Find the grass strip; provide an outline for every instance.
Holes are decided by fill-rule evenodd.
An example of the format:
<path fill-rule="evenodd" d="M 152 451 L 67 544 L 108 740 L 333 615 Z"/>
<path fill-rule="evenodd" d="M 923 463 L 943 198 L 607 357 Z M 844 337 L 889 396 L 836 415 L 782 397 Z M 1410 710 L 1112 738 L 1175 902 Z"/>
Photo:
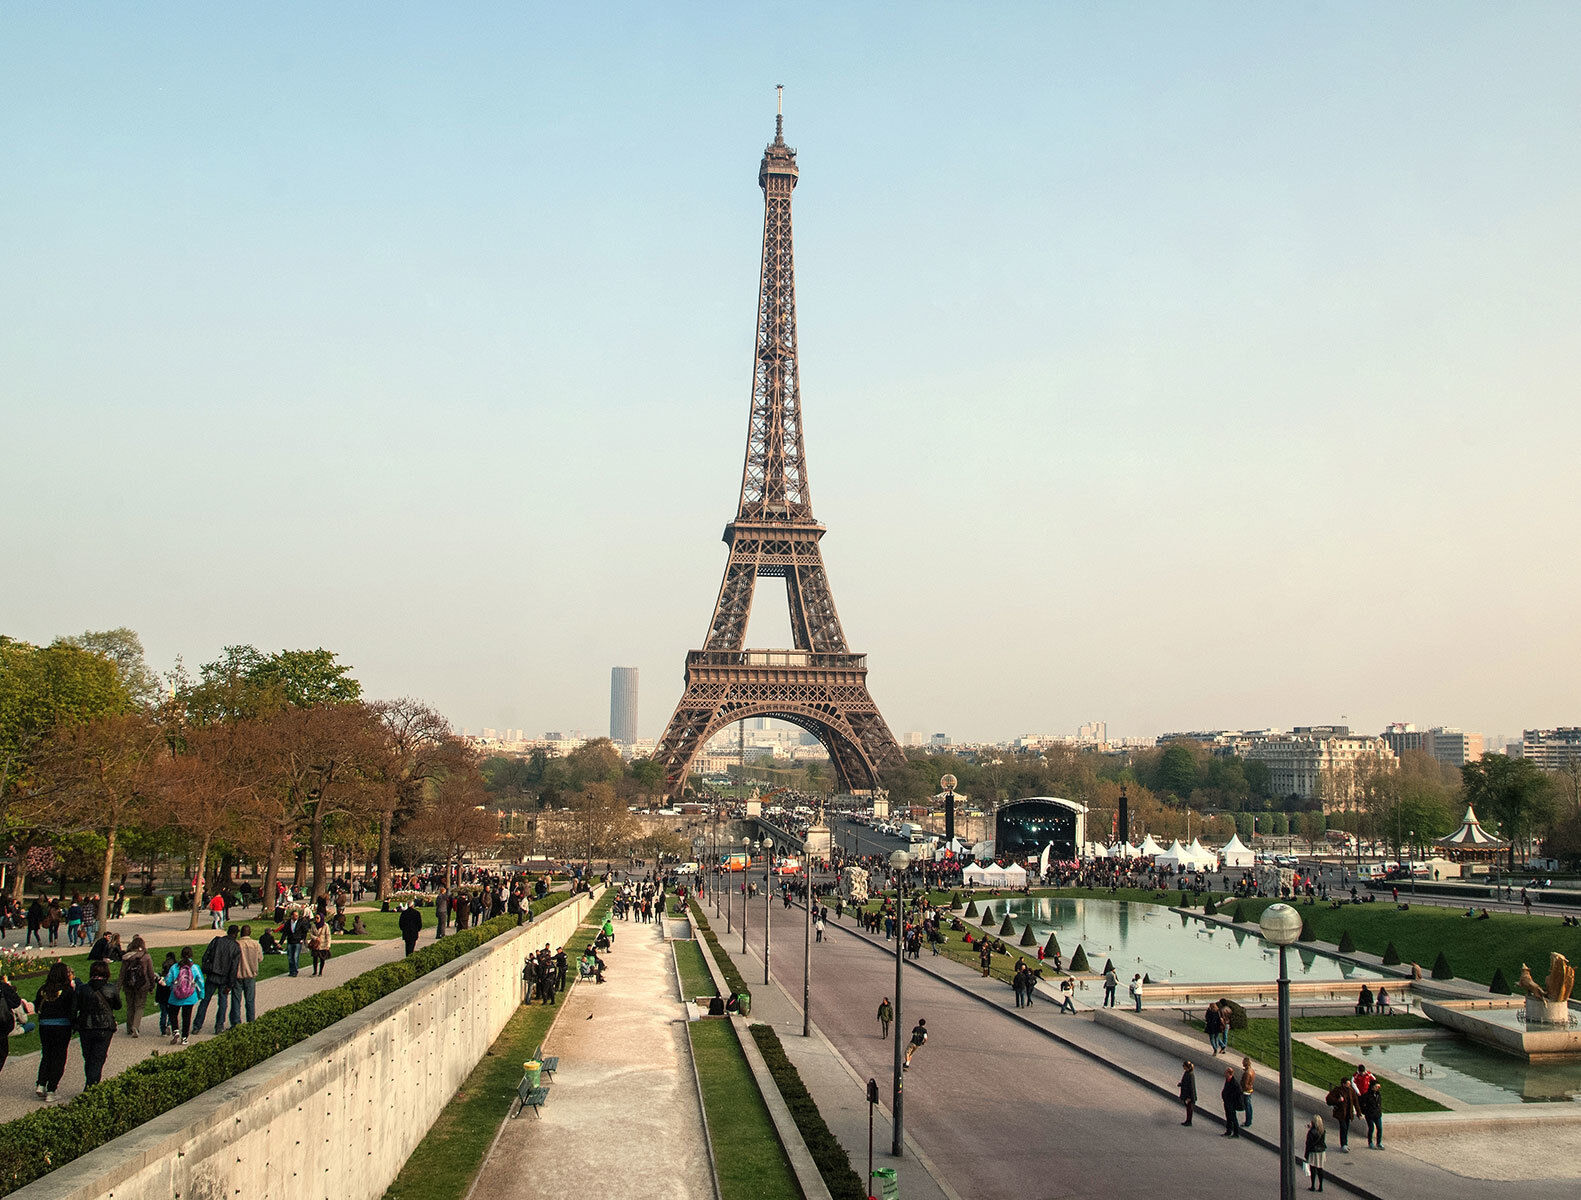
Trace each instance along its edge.
<path fill-rule="evenodd" d="M 752 1024 L 749 1029 L 815 1163 L 834 1200 L 865 1200 L 868 1194 L 859 1175 L 853 1169 L 846 1149 L 831 1132 L 772 1027 L 764 1024 Z"/>
<path fill-rule="evenodd" d="M 524 1005 L 518 1009 L 484 1057 L 449 1102 L 385 1193 L 385 1200 L 462 1200 L 481 1168 L 501 1122 L 508 1117 L 522 1073 L 520 1065 L 540 1048 L 560 1006 Z M 606 890 L 565 945 L 566 953 L 574 960 L 594 937 L 612 903 L 613 894 Z M 579 984 L 575 972 L 568 972 L 568 988 L 560 1000 Z"/>
<path fill-rule="evenodd" d="M 712 950 L 716 964 L 724 978 L 727 986 L 734 994 L 750 996 L 750 989 L 731 958 L 724 950 L 718 938 L 709 925 L 707 918 L 698 902 L 694 899 L 690 905 L 690 909 L 695 928 L 700 929 Z"/>
<path fill-rule="evenodd" d="M 677 939 L 671 942 L 680 976 L 683 996 L 688 1003 L 698 996 L 716 997 L 718 993 L 704 959 L 700 948 L 694 940 Z"/>
<path fill-rule="evenodd" d="M 9 1193 L 243 1072 L 517 926 L 515 917 L 506 916 L 433 942 L 413 955 L 365 972 L 339 985 L 260 1015 L 259 1019 L 174 1053 L 152 1055 L 115 1076 L 85 1090 L 67 1104 L 38 1110 L 0 1126 L 0 1195 Z"/>
<path fill-rule="evenodd" d="M 1249 1056 L 1268 1067 L 1275 1074 L 1271 1085 L 1276 1095 L 1279 1058 L 1278 1021 L 1272 1018 L 1249 1018 L 1244 1028 L 1233 1031 L 1227 1064 L 1233 1066 L 1237 1055 Z M 1354 1074 L 1354 1064 L 1299 1042 L 1291 1041 L 1292 1069 L 1294 1077 L 1326 1092 Z M 1345 1029 L 1399 1029 L 1432 1024 L 1413 1017 L 1379 1016 L 1375 1017 L 1321 1017 L 1292 1019 L 1292 1032 L 1321 1032 Z M 1428 1112 L 1450 1111 L 1444 1106 L 1381 1076 L 1383 1113 Z M 1192 1021 L 1195 1028 L 1203 1030 L 1202 1022 Z"/>
<path fill-rule="evenodd" d="M 688 1022 L 693 1056 L 703 1095 L 706 1120 L 714 1149 L 722 1200 L 800 1200 L 803 1196 L 739 1043 L 732 1021 L 718 1019 Z"/>

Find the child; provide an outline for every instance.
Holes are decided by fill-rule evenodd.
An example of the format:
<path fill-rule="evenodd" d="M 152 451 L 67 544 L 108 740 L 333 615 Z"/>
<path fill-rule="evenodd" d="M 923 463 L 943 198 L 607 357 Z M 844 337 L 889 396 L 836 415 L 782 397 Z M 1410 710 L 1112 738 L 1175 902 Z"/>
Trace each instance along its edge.
<path fill-rule="evenodd" d="M 167 980 L 171 969 L 177 964 L 175 952 L 167 951 L 159 971 L 158 981 L 155 987 L 154 996 L 160 1019 L 159 1032 L 161 1036 L 168 1035 L 175 1022 L 175 1015 L 169 1005 L 169 994 L 170 986 Z"/>

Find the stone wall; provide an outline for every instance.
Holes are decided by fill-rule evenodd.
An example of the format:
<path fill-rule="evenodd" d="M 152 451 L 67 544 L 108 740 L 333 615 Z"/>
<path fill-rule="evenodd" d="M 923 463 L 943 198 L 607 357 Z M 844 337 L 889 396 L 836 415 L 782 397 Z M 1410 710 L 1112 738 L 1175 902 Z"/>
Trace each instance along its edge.
<path fill-rule="evenodd" d="M 528 951 L 547 942 L 556 948 L 570 938 L 593 899 L 584 894 L 517 930 L 502 935 L 274 1057 L 12 1194 L 26 1200 L 236 1200 L 377 1200 L 520 1004 L 522 964 Z"/>

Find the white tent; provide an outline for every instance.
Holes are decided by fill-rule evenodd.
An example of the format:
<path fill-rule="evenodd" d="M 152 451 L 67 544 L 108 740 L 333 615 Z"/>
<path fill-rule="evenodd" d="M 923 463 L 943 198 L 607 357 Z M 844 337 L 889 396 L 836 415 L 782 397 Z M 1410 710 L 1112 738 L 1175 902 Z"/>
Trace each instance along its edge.
<path fill-rule="evenodd" d="M 1110 848 L 1110 854 L 1115 857 L 1126 858 L 1136 858 L 1141 856 L 1142 852 L 1137 846 L 1127 843 L 1117 843 Z"/>
<path fill-rule="evenodd" d="M 1189 852 L 1176 838 L 1167 849 L 1159 851 L 1154 855 L 1155 865 L 1162 867 L 1189 867 Z"/>
<path fill-rule="evenodd" d="M 963 872 L 963 880 L 967 885 L 988 886 L 989 882 L 988 878 L 989 870 L 994 866 L 991 862 L 986 868 L 983 864 L 973 863 L 965 868 Z"/>
<path fill-rule="evenodd" d="M 1103 859 L 1108 857 L 1108 852 L 1101 844 L 1088 842 L 1083 845 L 1082 852 L 1082 857 L 1093 859 Z"/>
<path fill-rule="evenodd" d="M 1013 864 L 1001 869 L 1005 885 L 1011 887 L 1023 887 L 1027 882 L 1028 877 L 1026 871 L 1020 864 Z"/>
<path fill-rule="evenodd" d="M 1149 834 L 1144 837 L 1138 852 L 1138 857 L 1155 857 L 1164 852 L 1164 848 Z"/>
<path fill-rule="evenodd" d="M 1241 842 L 1237 833 L 1222 849 L 1220 853 L 1224 868 L 1240 868 L 1251 867 L 1255 860 L 1253 852 Z"/>
<path fill-rule="evenodd" d="M 1194 838 L 1187 852 L 1194 867 L 1210 871 L 1216 870 L 1218 866 L 1218 856 L 1203 846 L 1198 838 Z"/>

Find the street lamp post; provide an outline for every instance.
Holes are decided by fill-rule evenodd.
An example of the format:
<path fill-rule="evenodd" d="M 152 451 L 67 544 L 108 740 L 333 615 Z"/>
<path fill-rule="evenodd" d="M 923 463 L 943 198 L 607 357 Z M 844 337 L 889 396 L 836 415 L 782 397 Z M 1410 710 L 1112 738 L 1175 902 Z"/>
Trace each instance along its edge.
<path fill-rule="evenodd" d="M 805 900 L 806 904 L 804 935 L 804 985 L 803 1008 L 803 1037 L 810 1037 L 810 955 L 813 901 L 812 864 L 809 843 L 803 843 L 803 867 L 806 878 Z"/>
<path fill-rule="evenodd" d="M 764 980 L 765 985 L 770 984 L 770 937 L 772 902 L 773 850 L 774 844 L 772 837 L 765 837 L 762 841 L 764 852 L 765 881 Z"/>
<path fill-rule="evenodd" d="M 1259 921 L 1263 939 L 1279 947 L 1278 1022 L 1280 1061 L 1280 1200 L 1295 1200 L 1294 1168 L 1294 1128 L 1289 985 L 1287 966 L 1287 948 L 1300 937 L 1302 919 L 1296 909 L 1284 903 L 1276 903 L 1266 908 Z"/>
<path fill-rule="evenodd" d="M 888 860 L 896 883 L 896 935 L 894 1025 L 892 1110 L 892 1155 L 903 1158 L 904 1149 L 903 1118 L 903 1032 L 902 986 L 904 931 L 904 904 L 903 900 L 904 872 L 910 864 L 910 857 L 905 851 L 895 850 Z"/>
<path fill-rule="evenodd" d="M 755 843 L 749 838 L 743 836 L 743 841 L 746 861 L 743 872 L 742 895 L 743 899 L 742 926 L 742 951 L 744 957 L 747 952 L 748 900 L 748 886 L 750 879 L 751 860 L 760 843 Z"/>
<path fill-rule="evenodd" d="M 1407 830 L 1409 852 L 1408 853 L 1408 873 L 1410 878 L 1411 894 L 1414 900 L 1416 893 L 1414 863 L 1414 841 L 1415 835 L 1413 830 Z"/>

